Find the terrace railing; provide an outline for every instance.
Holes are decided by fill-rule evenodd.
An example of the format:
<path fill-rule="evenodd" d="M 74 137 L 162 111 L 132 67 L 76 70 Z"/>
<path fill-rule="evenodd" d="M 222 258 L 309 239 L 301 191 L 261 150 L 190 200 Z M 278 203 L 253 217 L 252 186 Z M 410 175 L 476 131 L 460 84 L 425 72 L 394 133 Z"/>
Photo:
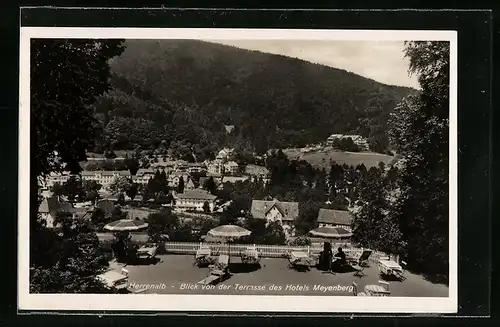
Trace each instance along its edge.
<path fill-rule="evenodd" d="M 249 246 L 256 247 L 262 257 L 275 258 L 284 258 L 289 252 L 296 251 L 306 252 L 310 254 L 319 254 L 323 249 L 322 245 L 300 246 L 278 245 L 241 244 L 211 243 L 209 245 L 214 254 L 229 254 L 233 256 L 238 256 Z M 165 249 L 167 253 L 178 254 L 190 254 L 194 255 L 200 247 L 202 243 L 184 242 L 165 242 Z M 358 256 L 362 253 L 363 248 L 350 247 L 343 250 L 349 256 Z M 381 251 L 373 251 L 369 259 L 375 261 L 382 257 L 389 256 Z M 333 243 L 331 248 L 336 249 Z"/>

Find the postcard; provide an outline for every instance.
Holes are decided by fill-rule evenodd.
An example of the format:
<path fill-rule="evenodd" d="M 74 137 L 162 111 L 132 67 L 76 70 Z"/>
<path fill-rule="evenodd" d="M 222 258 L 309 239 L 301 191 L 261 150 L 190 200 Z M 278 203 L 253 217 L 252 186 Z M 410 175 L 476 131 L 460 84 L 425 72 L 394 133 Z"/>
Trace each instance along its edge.
<path fill-rule="evenodd" d="M 19 207 L 19 310 L 253 312 L 328 313 L 457 313 L 457 35 L 455 31 L 255 29 L 105 28 L 20 27 Z"/>

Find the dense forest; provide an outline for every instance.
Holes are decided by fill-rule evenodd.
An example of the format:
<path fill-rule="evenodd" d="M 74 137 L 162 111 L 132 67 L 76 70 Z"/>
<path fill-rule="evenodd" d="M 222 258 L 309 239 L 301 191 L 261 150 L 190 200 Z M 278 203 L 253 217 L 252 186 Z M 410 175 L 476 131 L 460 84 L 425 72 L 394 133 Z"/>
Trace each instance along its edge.
<path fill-rule="evenodd" d="M 385 85 L 346 71 L 287 57 L 240 49 L 234 47 L 192 40 L 127 40 L 123 54 L 110 60 L 112 90 L 101 96 L 95 108 L 100 124 L 101 136 L 97 138 L 95 152 L 101 152 L 107 149 L 171 149 L 175 155 L 188 160 L 200 160 L 212 157 L 216 149 L 222 146 L 232 146 L 261 154 L 270 148 L 296 147 L 323 141 L 332 133 L 355 133 L 367 137 L 374 151 L 383 152 L 388 150 L 387 123 L 390 112 L 403 97 L 416 91 L 408 88 Z M 228 135 L 224 125 L 233 125 L 234 129 Z"/>

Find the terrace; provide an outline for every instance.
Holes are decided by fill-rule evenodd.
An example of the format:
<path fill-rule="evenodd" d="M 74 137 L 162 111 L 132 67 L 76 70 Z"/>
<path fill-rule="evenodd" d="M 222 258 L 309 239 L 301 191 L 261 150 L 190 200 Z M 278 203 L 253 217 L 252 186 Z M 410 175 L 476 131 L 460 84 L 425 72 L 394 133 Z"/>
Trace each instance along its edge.
<path fill-rule="evenodd" d="M 307 271 L 297 271 L 288 267 L 288 260 L 281 258 L 261 258 L 261 268 L 251 268 L 247 265 L 242 264 L 240 258 L 232 255 L 229 268 L 233 276 L 218 285 L 213 289 L 204 289 L 195 283 L 209 275 L 209 269 L 194 267 L 194 256 L 182 254 L 157 255 L 156 262 L 144 265 L 127 265 L 130 286 L 150 288 L 144 293 L 157 294 L 196 294 L 257 295 L 304 295 L 327 296 L 352 296 L 351 284 L 355 281 L 362 290 L 367 284 L 376 284 L 380 279 L 379 272 L 376 264 L 372 262 L 370 266 L 364 270 L 365 276 L 361 277 L 354 276 L 352 272 L 340 273 L 326 273 L 313 268 Z M 431 283 L 420 276 L 407 272 L 405 281 L 390 281 L 391 296 L 402 297 L 448 297 L 448 287 L 444 285 Z M 345 286 L 344 290 L 331 290 L 319 289 L 315 286 L 327 286 L 340 287 Z M 112 262 L 110 268 L 120 271 L 123 266 Z"/>

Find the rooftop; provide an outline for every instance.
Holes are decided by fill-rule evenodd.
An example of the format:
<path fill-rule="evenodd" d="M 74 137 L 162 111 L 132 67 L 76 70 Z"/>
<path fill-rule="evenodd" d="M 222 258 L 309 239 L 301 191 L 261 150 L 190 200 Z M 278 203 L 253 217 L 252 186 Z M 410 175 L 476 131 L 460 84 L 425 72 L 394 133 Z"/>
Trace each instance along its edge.
<path fill-rule="evenodd" d="M 54 214 L 58 212 L 72 212 L 73 209 L 70 203 L 62 201 L 59 197 L 55 196 L 51 197 L 49 197 L 44 199 L 41 203 L 39 207 L 39 213 L 52 214 Z"/>
<path fill-rule="evenodd" d="M 317 221 L 319 223 L 323 223 L 341 225 L 351 225 L 353 220 L 353 216 L 351 212 L 343 210 L 334 210 L 321 208 L 319 211 Z"/>
<path fill-rule="evenodd" d="M 227 182 L 231 183 L 235 183 L 239 181 L 244 181 L 249 180 L 249 177 L 247 176 L 224 176 L 222 180 L 222 183 L 227 183 Z M 220 179 L 217 179 L 217 181 L 220 181 Z"/>
<path fill-rule="evenodd" d="M 252 175 L 265 175 L 269 174 L 269 170 L 266 167 L 257 165 L 250 164 L 245 167 L 245 173 Z"/>
<path fill-rule="evenodd" d="M 174 198 L 179 199 L 183 199 L 202 200 L 209 200 L 211 201 L 216 199 L 217 197 L 204 190 L 200 189 L 187 189 L 183 191 L 185 192 L 183 193 L 176 193 L 174 194 Z"/>
<path fill-rule="evenodd" d="M 271 201 L 257 200 L 252 201 L 251 213 L 254 218 L 265 219 L 268 212 L 274 207 L 280 211 L 283 216 L 282 220 L 293 221 L 298 217 L 299 213 L 299 206 L 298 202 L 284 202 L 275 200 Z"/>
<path fill-rule="evenodd" d="M 194 163 L 188 163 L 188 167 L 198 167 L 202 168 L 206 166 L 204 163 L 201 163 L 198 162 Z"/>
<path fill-rule="evenodd" d="M 141 168 L 140 170 L 139 168 L 136 174 L 136 176 L 142 176 L 146 174 L 155 174 L 155 170 L 151 169 L 147 169 Z"/>
<path fill-rule="evenodd" d="M 82 171 L 81 174 L 83 176 L 93 176 L 97 175 L 106 176 L 131 176 L 131 175 L 130 171 L 126 170 L 121 170 L 123 171 Z"/>

